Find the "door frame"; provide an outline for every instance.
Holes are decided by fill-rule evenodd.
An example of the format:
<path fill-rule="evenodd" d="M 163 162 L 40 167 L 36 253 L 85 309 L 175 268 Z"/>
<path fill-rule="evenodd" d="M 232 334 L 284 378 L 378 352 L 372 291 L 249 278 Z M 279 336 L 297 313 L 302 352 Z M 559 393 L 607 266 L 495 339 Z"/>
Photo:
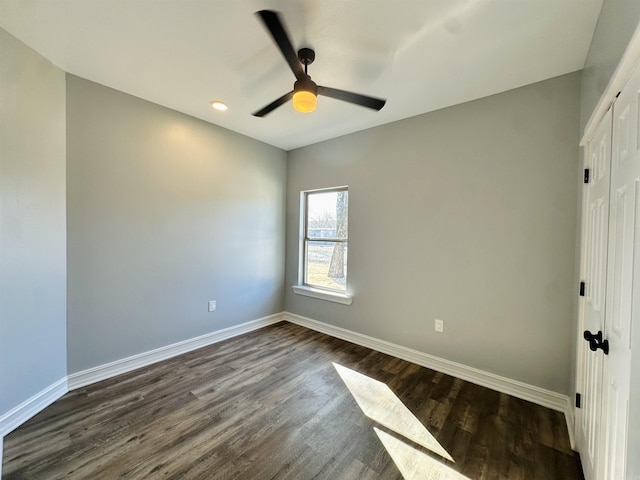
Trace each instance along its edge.
<path fill-rule="evenodd" d="M 592 112 L 586 125 L 579 144 L 584 150 L 581 155 L 581 173 L 586 166 L 588 152 L 586 146 L 594 137 L 601 122 L 615 101 L 618 95 L 629 81 L 636 68 L 640 68 L 640 23 L 631 38 L 607 86 Z M 581 392 L 584 379 L 584 366 L 582 360 L 581 349 L 585 348 L 585 342 L 582 336 L 581 328 L 584 311 L 583 301 L 578 301 L 575 319 L 577 328 L 576 332 L 575 359 L 576 357 L 575 372 L 576 392 Z M 579 188 L 579 195 L 580 221 L 579 230 L 580 234 L 578 243 L 579 255 L 577 259 L 579 267 L 575 281 L 576 293 L 584 273 L 584 242 L 585 238 L 584 203 L 584 188 Z M 577 407 L 570 409 L 572 415 L 566 420 L 570 422 L 569 429 L 572 447 L 577 448 L 575 441 L 578 431 L 579 423 L 575 420 L 579 417 Z"/>
<path fill-rule="evenodd" d="M 636 65 L 640 59 L 640 23 L 631 38 L 605 90 L 601 96 L 586 125 L 582 136 L 579 145 L 583 147 L 592 139 L 600 122 L 615 100 L 618 94 L 626 84 L 630 78 Z"/>

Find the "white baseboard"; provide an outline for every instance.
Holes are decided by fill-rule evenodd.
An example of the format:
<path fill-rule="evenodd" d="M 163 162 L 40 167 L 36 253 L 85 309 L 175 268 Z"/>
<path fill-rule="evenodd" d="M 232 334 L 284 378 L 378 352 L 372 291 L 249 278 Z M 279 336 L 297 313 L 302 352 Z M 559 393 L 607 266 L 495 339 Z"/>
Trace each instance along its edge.
<path fill-rule="evenodd" d="M 565 413 L 568 424 L 569 420 L 568 413 L 572 418 L 572 410 L 567 396 L 535 386 L 487 372 L 385 341 L 288 312 L 283 312 L 283 319 L 290 322 L 393 356 L 470 382 L 479 385 L 523 399 L 551 409 Z M 572 428 L 570 428 L 570 435 L 572 438 Z"/>
<path fill-rule="evenodd" d="M 282 313 L 278 313 L 200 336 L 148 351 L 72 374 L 68 375 L 68 390 L 73 390 L 161 361 L 246 333 L 283 321 Z"/>
<path fill-rule="evenodd" d="M 12 431 L 64 395 L 68 390 L 67 378 L 64 377 L 31 397 L 7 412 L 0 417 L 0 439 Z"/>
<path fill-rule="evenodd" d="M 575 434 L 575 423 L 574 408 L 568 397 L 567 399 L 567 404 L 566 408 L 564 412 L 568 431 L 571 448 L 576 451 Z"/>

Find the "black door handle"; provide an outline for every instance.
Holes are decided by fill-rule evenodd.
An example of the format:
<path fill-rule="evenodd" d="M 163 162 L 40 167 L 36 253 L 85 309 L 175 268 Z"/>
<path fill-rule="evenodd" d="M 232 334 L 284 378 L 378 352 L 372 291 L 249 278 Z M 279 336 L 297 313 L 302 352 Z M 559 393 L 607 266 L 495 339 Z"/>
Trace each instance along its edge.
<path fill-rule="evenodd" d="M 602 331 L 598 331 L 598 333 L 594 334 L 587 330 L 584 330 L 584 339 L 588 341 L 590 350 L 595 351 L 600 348 L 601 348 L 606 356 L 609 352 L 609 343 L 607 339 L 603 340 L 603 335 Z"/>

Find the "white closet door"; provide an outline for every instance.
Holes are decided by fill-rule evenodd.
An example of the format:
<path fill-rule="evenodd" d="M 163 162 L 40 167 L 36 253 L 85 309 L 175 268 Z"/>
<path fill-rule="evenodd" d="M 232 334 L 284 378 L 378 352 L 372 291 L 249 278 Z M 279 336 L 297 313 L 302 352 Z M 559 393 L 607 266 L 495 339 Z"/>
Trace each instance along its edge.
<path fill-rule="evenodd" d="M 580 318 L 581 330 L 596 333 L 604 330 L 607 277 L 607 247 L 609 220 L 609 193 L 611 157 L 611 110 L 609 110 L 586 149 L 585 168 L 589 169 L 589 182 L 584 190 L 583 211 L 584 228 L 583 233 L 582 270 L 585 283 L 585 296 Z M 602 450 L 600 446 L 602 402 L 602 379 L 604 356 L 603 350 L 591 351 L 587 342 L 581 339 L 579 343 L 580 386 L 582 394 L 582 408 L 578 411 L 576 439 L 582 460 L 585 480 L 599 480 L 598 467 Z"/>
<path fill-rule="evenodd" d="M 612 116 L 610 110 L 600 124 L 593 139 L 587 144 L 585 163 L 585 168 L 589 169 L 589 183 L 585 186 L 583 208 L 583 225 L 582 271 L 585 282 L 585 297 L 582 306 L 580 322 L 581 331 L 588 331 L 595 334 L 604 330 L 605 318 L 608 226 L 611 147 L 611 124 Z M 576 441 L 581 455 L 585 480 L 600 480 L 598 474 L 601 438 L 603 350 L 591 351 L 587 342 L 582 340 L 579 345 L 580 390 L 582 394 L 582 408 L 577 411 Z"/>
<path fill-rule="evenodd" d="M 640 181 L 640 149 L 638 133 L 638 100 L 640 92 L 640 70 L 637 69 L 614 104 L 613 111 L 613 135 L 611 174 L 609 235 L 606 308 L 604 338 L 608 341 L 609 353 L 604 359 L 603 382 L 603 410 L 602 415 L 604 460 L 601 465 L 602 479 L 626 479 L 626 447 L 631 357 L 632 296 L 634 255 L 640 253 L 635 251 L 635 239 L 638 228 L 638 209 Z"/>

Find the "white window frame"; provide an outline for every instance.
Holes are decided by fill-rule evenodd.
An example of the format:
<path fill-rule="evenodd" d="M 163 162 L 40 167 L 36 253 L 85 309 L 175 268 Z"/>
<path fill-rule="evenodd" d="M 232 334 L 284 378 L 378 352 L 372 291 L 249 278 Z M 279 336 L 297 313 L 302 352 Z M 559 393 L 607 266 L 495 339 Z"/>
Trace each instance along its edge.
<path fill-rule="evenodd" d="M 306 258 L 307 254 L 306 247 L 308 241 L 324 241 L 340 243 L 348 243 L 348 231 L 346 239 L 319 237 L 307 237 L 308 227 L 308 196 L 313 194 L 346 191 L 350 189 L 346 186 L 342 186 L 302 191 L 300 195 L 300 228 L 299 239 L 298 284 L 293 287 L 294 293 L 306 296 L 329 301 L 346 305 L 351 305 L 352 301 L 352 297 L 349 293 L 348 277 L 345 291 L 307 284 L 305 281 Z"/>

